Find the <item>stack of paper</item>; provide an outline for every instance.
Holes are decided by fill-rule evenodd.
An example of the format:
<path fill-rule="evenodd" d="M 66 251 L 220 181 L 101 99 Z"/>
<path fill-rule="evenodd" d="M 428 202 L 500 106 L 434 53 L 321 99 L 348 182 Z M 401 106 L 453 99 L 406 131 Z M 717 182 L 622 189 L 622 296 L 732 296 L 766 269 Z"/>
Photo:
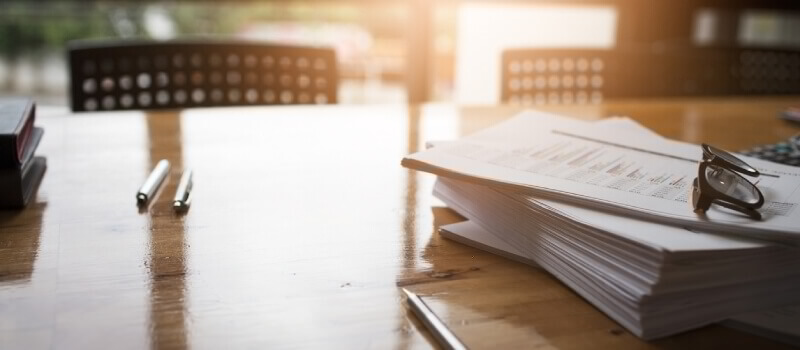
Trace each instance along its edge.
<path fill-rule="evenodd" d="M 796 247 L 748 238 L 754 236 L 775 241 L 800 243 L 800 223 L 795 208 L 800 192 L 800 172 L 795 168 L 746 159 L 768 177 L 758 182 L 767 199 L 762 222 L 715 208 L 704 217 L 696 216 L 686 198 L 702 154 L 699 147 L 663 139 L 627 120 L 587 123 L 536 112 L 528 112 L 500 125 L 459 141 L 441 144 L 403 159 L 407 166 L 440 174 L 434 194 L 471 221 L 446 228 L 444 235 L 500 254 L 543 267 L 633 333 L 645 339 L 661 337 L 719 321 L 744 312 L 800 302 L 800 252 Z M 686 228 L 708 231 L 715 234 L 691 231 Z"/>

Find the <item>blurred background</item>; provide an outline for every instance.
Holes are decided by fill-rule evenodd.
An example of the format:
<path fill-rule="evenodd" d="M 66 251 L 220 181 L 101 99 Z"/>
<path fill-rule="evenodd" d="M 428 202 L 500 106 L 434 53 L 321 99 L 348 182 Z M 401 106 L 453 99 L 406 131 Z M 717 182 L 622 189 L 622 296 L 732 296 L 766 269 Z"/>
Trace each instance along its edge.
<path fill-rule="evenodd" d="M 344 0 L 312 1 L 308 0 L 262 1 L 39 1 L 3 0 L 0 4 L 0 95 L 34 95 L 40 102 L 67 105 L 68 75 L 65 46 L 69 40 L 97 38 L 144 38 L 162 40 L 190 37 L 230 38 L 293 44 L 329 46 L 336 49 L 340 73 L 339 103 L 397 103 L 429 101 L 451 101 L 467 104 L 494 104 L 500 101 L 500 59 L 502 49 L 524 47 L 611 48 L 622 43 L 652 46 L 664 45 L 769 47 L 800 50 L 800 9 L 796 1 L 687 1 L 642 1 L 636 0 L 590 1 Z"/>

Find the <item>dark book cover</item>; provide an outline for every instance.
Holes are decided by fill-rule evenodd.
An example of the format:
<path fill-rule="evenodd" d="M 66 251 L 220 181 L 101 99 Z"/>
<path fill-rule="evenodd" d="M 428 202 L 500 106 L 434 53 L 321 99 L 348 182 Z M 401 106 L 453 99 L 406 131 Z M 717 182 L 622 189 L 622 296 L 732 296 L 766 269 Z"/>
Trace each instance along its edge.
<path fill-rule="evenodd" d="M 25 98 L 2 98 L 0 101 L 0 167 L 16 167 L 22 165 L 26 147 L 30 147 L 29 142 L 31 138 L 35 116 L 35 104 L 31 99 Z"/>
<path fill-rule="evenodd" d="M 42 177 L 46 169 L 46 159 L 43 157 L 35 157 L 34 152 L 40 142 L 44 132 L 42 128 L 33 128 L 30 138 L 30 143 L 26 148 L 22 158 L 22 164 L 18 166 L 5 168 L 0 169 L 0 208 L 20 208 L 24 207 L 32 196 Z"/>

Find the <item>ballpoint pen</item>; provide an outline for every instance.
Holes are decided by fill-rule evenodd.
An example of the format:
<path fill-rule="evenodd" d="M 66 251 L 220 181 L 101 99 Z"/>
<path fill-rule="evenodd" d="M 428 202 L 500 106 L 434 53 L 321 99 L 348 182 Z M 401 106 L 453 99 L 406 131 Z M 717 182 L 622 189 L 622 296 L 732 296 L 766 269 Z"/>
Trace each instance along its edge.
<path fill-rule="evenodd" d="M 165 159 L 163 159 L 158 162 L 156 166 L 149 175 L 138 191 L 136 196 L 138 205 L 145 205 L 152 197 L 167 175 L 170 168 L 170 163 Z"/>
<path fill-rule="evenodd" d="M 192 174 L 193 174 L 191 169 L 186 169 L 183 173 L 179 182 L 173 202 L 173 208 L 177 211 L 189 210 L 188 209 L 191 203 L 191 192 L 193 185 Z"/>
<path fill-rule="evenodd" d="M 468 349 L 426 305 L 422 299 L 414 293 L 411 292 L 404 288 L 401 288 L 405 294 L 410 307 L 416 315 L 437 340 L 443 348 L 448 349 L 457 350 Z"/>

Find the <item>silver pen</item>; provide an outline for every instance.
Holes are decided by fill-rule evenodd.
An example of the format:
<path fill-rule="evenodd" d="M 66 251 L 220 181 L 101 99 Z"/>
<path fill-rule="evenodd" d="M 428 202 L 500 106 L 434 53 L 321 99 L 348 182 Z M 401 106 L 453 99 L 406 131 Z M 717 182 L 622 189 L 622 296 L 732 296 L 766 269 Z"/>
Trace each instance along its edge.
<path fill-rule="evenodd" d="M 170 167 L 170 163 L 165 159 L 163 159 L 158 162 L 156 166 L 149 175 L 138 191 L 136 196 L 138 205 L 146 204 L 152 197 L 165 178 L 169 171 Z"/>
<path fill-rule="evenodd" d="M 193 182 L 192 177 L 193 173 L 191 169 L 186 169 L 183 173 L 179 182 L 173 202 L 173 207 L 176 211 L 187 210 L 191 203 L 191 191 L 193 186 Z"/>
<path fill-rule="evenodd" d="M 401 288 L 405 294 L 408 302 L 411 308 L 416 315 L 439 342 L 442 347 L 446 349 L 461 350 L 467 348 L 446 326 L 427 306 L 422 299 L 414 293 L 411 292 L 404 288 Z"/>

